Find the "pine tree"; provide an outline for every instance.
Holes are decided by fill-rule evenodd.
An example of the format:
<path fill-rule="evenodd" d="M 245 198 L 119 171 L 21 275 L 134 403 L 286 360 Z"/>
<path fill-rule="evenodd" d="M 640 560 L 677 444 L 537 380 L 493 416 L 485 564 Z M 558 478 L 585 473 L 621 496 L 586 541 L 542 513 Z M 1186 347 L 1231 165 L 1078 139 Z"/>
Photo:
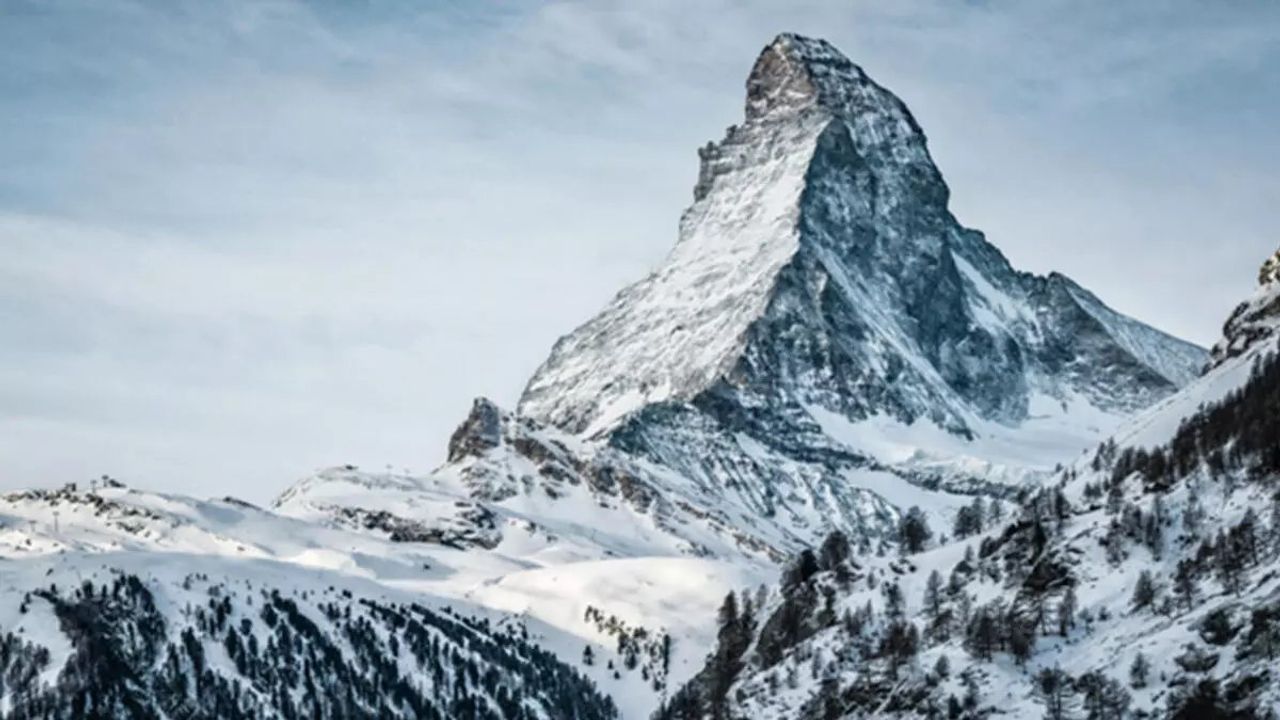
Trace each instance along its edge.
<path fill-rule="evenodd" d="M 1143 530 L 1143 541 L 1156 559 L 1160 559 L 1163 548 L 1163 529 L 1164 515 L 1163 504 L 1158 494 L 1153 501 L 1153 510 L 1146 518 Z"/>
<path fill-rule="evenodd" d="M 1171 720 L 1215 720 L 1221 718 L 1231 718 L 1223 701 L 1217 681 L 1211 678 L 1206 678 L 1197 683 L 1195 687 L 1184 694 L 1171 695 L 1169 699 L 1169 710 L 1167 717 Z"/>
<path fill-rule="evenodd" d="M 904 618 L 906 609 L 905 600 L 901 586 L 896 578 L 891 582 L 887 582 L 882 586 L 881 591 L 885 601 L 885 613 L 887 618 L 891 620 L 896 620 Z"/>
<path fill-rule="evenodd" d="M 1000 641 L 1000 634 L 996 619 L 990 607 L 984 606 L 975 610 L 966 632 L 966 646 L 975 657 L 981 660 L 990 661 Z"/>
<path fill-rule="evenodd" d="M 1074 684 L 1082 696 L 1086 717 L 1090 720 L 1125 720 L 1131 701 L 1131 696 L 1120 683 L 1096 671 L 1084 674 Z"/>
<path fill-rule="evenodd" d="M 717 645 L 708 661 L 707 669 L 708 681 L 708 703 L 712 717 L 718 720 L 727 717 L 728 709 L 727 700 L 728 692 L 742 670 L 742 655 L 751 640 L 751 628 L 744 623 L 744 618 L 739 612 L 736 594 L 731 591 L 726 596 L 718 612 L 718 622 L 719 628 Z"/>
<path fill-rule="evenodd" d="M 927 580 L 924 594 L 923 605 L 925 616 L 929 623 L 928 627 L 930 636 L 939 641 L 944 641 L 948 635 L 947 628 L 947 618 L 945 614 L 945 599 L 941 574 L 935 569 L 930 574 Z"/>
<path fill-rule="evenodd" d="M 936 677 L 940 679 L 946 679 L 950 673 L 950 665 L 948 657 L 944 654 L 939 656 L 939 657 L 935 664 L 933 672 Z"/>
<path fill-rule="evenodd" d="M 836 530 L 827 535 L 820 547 L 818 556 L 819 564 L 824 570 L 835 570 L 844 564 L 850 557 L 850 544 L 848 538 L 843 532 Z"/>
<path fill-rule="evenodd" d="M 1020 617 L 1011 609 L 1007 614 L 1004 622 L 1006 642 L 1010 653 L 1018 665 L 1024 666 L 1031 657 L 1034 651 L 1036 636 L 1036 622 L 1032 620 L 1027 620 Z"/>
<path fill-rule="evenodd" d="M 1196 488 L 1193 486 L 1190 491 L 1187 503 L 1182 515 L 1183 527 L 1187 536 L 1193 538 L 1197 536 L 1200 530 L 1202 524 L 1204 513 Z"/>
<path fill-rule="evenodd" d="M 891 678 L 897 679 L 900 667 L 915 656 L 919 648 L 919 634 L 914 624 L 904 619 L 898 619 L 891 622 L 886 629 L 881 645 L 881 654 L 887 658 Z"/>
<path fill-rule="evenodd" d="M 1280 608 L 1256 608 L 1252 611 L 1248 639 L 1249 647 L 1253 653 L 1266 658 L 1270 661 L 1275 659 L 1280 650 Z"/>
<path fill-rule="evenodd" d="M 1123 478 L 1113 479 L 1108 485 L 1108 490 L 1106 508 L 1106 514 L 1114 516 L 1119 512 L 1123 504 L 1124 497 L 1123 484 Z"/>
<path fill-rule="evenodd" d="M 1216 567 L 1219 580 L 1225 592 L 1238 594 L 1243 590 L 1246 555 L 1242 535 L 1234 529 L 1229 533 L 1220 533 L 1215 543 L 1216 553 Z"/>
<path fill-rule="evenodd" d="M 1075 624 L 1075 616 L 1078 609 L 1078 603 L 1074 585 L 1068 585 L 1059 604 L 1057 616 L 1059 633 L 1062 637 L 1066 637 Z"/>
<path fill-rule="evenodd" d="M 963 682 L 965 690 L 965 694 L 963 700 L 964 707 L 972 711 L 977 710 L 981 699 L 981 694 L 979 685 L 974 672 L 968 671 L 963 674 Z"/>
<path fill-rule="evenodd" d="M 1135 612 L 1151 607 L 1155 600 L 1158 592 L 1158 588 L 1150 572 L 1146 570 L 1142 570 L 1137 578 L 1131 602 L 1131 607 Z"/>
<path fill-rule="evenodd" d="M 1260 562 L 1260 521 L 1254 507 L 1248 507 L 1241 521 L 1233 530 L 1232 534 L 1238 537 L 1237 543 L 1243 560 L 1247 566 L 1257 566 Z"/>
<path fill-rule="evenodd" d="M 1274 553 L 1280 553 L 1280 491 L 1272 496 L 1270 514 L 1269 529 L 1272 551 Z"/>
<path fill-rule="evenodd" d="M 972 501 L 970 506 L 977 524 L 977 532 L 981 533 L 989 526 L 989 522 L 988 510 L 984 498 L 980 495 L 976 495 Z"/>
<path fill-rule="evenodd" d="M 921 552 L 932 537 L 932 532 L 929 527 L 927 520 L 922 510 L 916 506 L 911 506 L 900 521 L 898 531 L 899 541 L 905 553 L 912 554 Z"/>
<path fill-rule="evenodd" d="M 1123 528 L 1118 520 L 1114 519 L 1110 522 L 1103 542 L 1104 542 L 1107 560 L 1113 566 L 1118 567 L 1123 561 L 1125 557 L 1124 548 L 1124 532 Z"/>
<path fill-rule="evenodd" d="M 1144 654 L 1139 651 L 1136 655 L 1130 667 L 1130 686 L 1136 689 L 1141 689 L 1147 686 L 1150 670 L 1150 666 L 1149 662 Z"/>
<path fill-rule="evenodd" d="M 1190 611 L 1194 606 L 1194 602 L 1197 589 L 1196 574 L 1194 563 L 1187 559 L 1182 559 L 1177 565 L 1174 578 L 1174 592 L 1184 609 Z"/>
<path fill-rule="evenodd" d="M 1036 675 L 1035 689 L 1045 704 L 1047 720 L 1066 720 L 1068 708 L 1071 697 L 1071 678 L 1057 666 L 1053 668 L 1044 668 Z"/>
<path fill-rule="evenodd" d="M 1223 607 L 1218 607 L 1206 614 L 1200 625 L 1200 632 L 1201 638 L 1211 645 L 1224 646 L 1234 638 L 1238 629 L 1233 623 L 1231 613 Z"/>
<path fill-rule="evenodd" d="M 820 570 L 816 556 L 811 549 L 806 548 L 784 569 L 781 580 L 783 593 L 806 582 Z"/>

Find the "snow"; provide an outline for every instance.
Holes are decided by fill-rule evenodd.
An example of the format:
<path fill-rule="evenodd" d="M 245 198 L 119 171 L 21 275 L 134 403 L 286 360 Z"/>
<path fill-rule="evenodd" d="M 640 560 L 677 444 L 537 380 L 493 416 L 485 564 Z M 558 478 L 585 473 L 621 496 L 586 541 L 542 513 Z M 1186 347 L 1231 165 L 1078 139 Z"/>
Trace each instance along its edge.
<path fill-rule="evenodd" d="M 1120 424 L 1124 417 L 1101 410 L 1080 399 L 1065 403 L 1038 393 L 1031 401 L 1031 417 L 1020 426 L 1014 427 L 975 418 L 969 420 L 974 436 L 971 440 L 942 428 L 925 417 L 908 424 L 892 416 L 877 415 L 858 421 L 850 421 L 842 415 L 811 404 L 805 408 L 827 435 L 851 448 L 892 465 L 960 474 L 1015 485 L 1043 478 L 1057 466 L 1070 461 L 1092 447 Z"/>
<path fill-rule="evenodd" d="M 608 657 L 615 640 L 583 620 L 588 607 L 601 608 L 632 626 L 663 630 L 675 638 L 668 688 L 673 689 L 684 683 L 704 664 L 706 650 L 714 645 L 716 627 L 712 620 L 726 593 L 770 579 L 728 562 L 693 558 L 633 558 L 571 564 L 513 573 L 495 581 L 487 581 L 462 595 L 478 605 L 536 619 L 551 627 L 567 629 L 562 636 L 547 639 L 546 646 L 566 658 L 580 659 L 584 646 L 590 642 L 597 657 Z M 585 669 L 625 710 L 625 717 L 644 718 L 662 698 L 635 672 L 615 680 L 603 661 Z"/>
<path fill-rule="evenodd" d="M 552 531 L 521 532 L 518 523 L 497 548 L 461 550 L 423 543 L 394 543 L 374 534 L 328 525 L 307 502 L 307 491 L 329 502 L 338 496 L 354 502 L 353 488 L 363 488 L 359 503 L 390 506 L 428 488 L 439 494 L 444 483 L 402 476 L 381 484 L 375 476 L 357 479 L 346 469 L 324 472 L 301 484 L 308 490 L 285 493 L 286 507 L 311 517 L 301 520 L 240 504 L 121 489 L 41 495 L 16 493 L 0 496 L 0 628 L 19 632 L 53 651 L 52 677 L 71 650 L 40 600 L 24 616 L 16 613 L 23 592 L 55 582 L 66 588 L 116 570 L 135 572 L 165 585 L 167 595 L 182 596 L 181 583 L 188 575 L 201 572 L 228 582 L 320 592 L 332 586 L 351 588 L 361 596 L 398 598 L 521 622 L 565 662 L 589 673 L 622 704 L 626 720 L 644 719 L 662 698 L 635 671 L 614 680 L 604 664 L 615 653 L 615 644 L 583 619 L 588 604 L 637 626 L 668 633 L 675 642 L 670 688 L 695 672 L 710 642 L 716 608 L 728 590 L 774 579 L 775 569 L 767 564 L 683 556 L 665 537 L 646 545 L 646 528 L 616 524 L 617 515 L 593 513 L 594 506 L 585 500 L 546 504 L 537 518 Z M 581 667 L 583 645 L 594 644 L 600 663 L 592 669 Z M 542 501 L 535 494 L 522 503 L 525 512 L 535 512 Z M 649 555 L 610 559 L 612 553 Z M 56 509 L 60 523 L 55 533 L 51 515 Z M 174 599 L 175 613 L 185 602 Z M 515 513 L 507 521 L 524 519 Z"/>
<path fill-rule="evenodd" d="M 1173 438 L 1182 420 L 1194 414 L 1201 405 L 1216 402 L 1248 382 L 1253 363 L 1258 357 L 1274 350 L 1268 343 L 1253 346 L 1243 354 L 1225 361 L 1211 372 L 1197 379 L 1180 392 L 1138 414 L 1114 437 L 1120 447 L 1149 448 L 1164 444 Z"/>
<path fill-rule="evenodd" d="M 1249 623 L 1248 612 L 1280 602 L 1280 576 L 1269 561 L 1250 571 L 1239 595 L 1226 592 L 1210 572 L 1200 577 L 1194 605 L 1189 609 L 1177 603 L 1162 611 L 1131 609 L 1131 599 L 1139 574 L 1150 573 L 1166 597 L 1178 562 L 1195 554 L 1199 540 L 1215 536 L 1273 502 L 1273 483 L 1259 482 L 1243 469 L 1214 477 L 1200 469 L 1161 493 L 1148 492 L 1132 478 L 1124 487 L 1124 500 L 1150 515 L 1159 501 L 1166 519 L 1155 551 L 1128 540 L 1122 561 L 1108 559 L 1103 539 L 1112 520 L 1101 500 L 1085 497 L 1085 487 L 1109 481 L 1110 468 L 1092 469 L 1092 453 L 1086 453 L 1057 478 L 1074 510 L 1051 543 L 1069 563 L 1078 606 L 1095 618 L 1087 625 L 1081 621 L 1062 638 L 1055 632 L 1042 633 L 1025 668 L 1000 652 L 992 662 L 977 662 L 957 638 L 927 645 L 903 673 L 918 680 L 944 654 L 951 663 L 951 679 L 941 683 L 944 694 L 964 695 L 959 676 L 970 671 L 980 678 L 981 704 L 1014 717 L 1039 717 L 1044 709 L 1031 680 L 1040 669 L 1059 667 L 1076 676 L 1097 670 L 1126 684 L 1133 661 L 1141 652 L 1151 665 L 1149 685 L 1130 689 L 1134 709 L 1162 717 L 1170 691 L 1169 681 L 1186 675 L 1174 662 L 1189 644 L 1220 655 L 1209 675 L 1224 682 L 1269 671 L 1268 660 L 1238 653 L 1239 642 L 1218 648 L 1207 646 L 1196 627 L 1211 611 L 1226 610 L 1239 627 Z M 828 435 L 879 458 L 900 463 L 912 462 L 931 450 L 954 457 L 968 448 L 985 457 L 1026 463 L 1041 456 L 1041 449 L 999 444 L 999 438 L 983 437 L 969 444 L 928 422 L 908 424 L 881 415 L 855 424 L 821 407 L 807 409 Z M 1276 351 L 1273 341 L 1238 344 L 1239 355 L 1229 356 L 1173 396 L 1121 422 L 1111 433 L 1119 448 L 1159 446 L 1169 441 L 1183 420 L 1245 385 L 1258 358 Z M 807 673 L 808 657 L 830 658 L 851 642 L 839 625 L 819 633 L 788 653 L 781 666 L 762 673 L 749 668 L 729 694 L 746 700 L 734 705 L 735 718 L 791 717 L 818 691 L 819 683 Z M 907 617 L 920 620 L 925 583 L 934 570 L 945 579 L 967 551 L 1008 536 L 1012 529 L 999 524 L 982 534 L 931 548 L 904 559 L 857 557 L 863 573 L 881 578 L 877 584 L 855 582 L 836 602 L 837 611 L 884 602 L 880 587 L 889 578 L 899 583 L 907 603 Z M 1033 415 L 1069 426 L 1088 426 L 1091 435 L 1117 418 L 1090 416 L 1089 405 L 1043 397 L 1033 405 Z M 964 586 L 976 606 L 993 600 L 1012 601 L 1014 588 L 980 574 Z M 1204 509 L 1202 526 L 1190 534 L 1181 520 L 1194 492 Z M 1261 708 L 1280 703 L 1280 688 L 1270 681 L 1251 691 Z M 769 693 L 766 675 L 799 677 L 796 686 Z M 922 498 L 898 495 L 888 486 L 882 490 L 896 503 L 914 503 Z M 837 676 L 847 683 L 862 667 L 838 669 Z M 1276 528 L 1260 528 L 1267 537 L 1275 537 Z M 1056 432 L 1046 427 L 1046 439 Z"/>
<path fill-rule="evenodd" d="M 1012 321 L 1035 322 L 1034 316 L 1029 312 L 1025 301 L 1017 301 L 1006 293 L 998 289 L 967 260 L 963 256 L 953 253 L 952 257 L 961 273 L 971 284 L 977 292 L 978 304 L 970 306 L 978 315 L 981 322 L 990 329 L 1000 332 Z"/>
<path fill-rule="evenodd" d="M 519 406 L 520 413 L 592 435 L 609 428 L 641 406 L 668 399 L 684 398 L 705 387 L 735 359 L 749 324 L 762 312 L 775 276 L 799 247 L 794 223 L 813 145 L 823 125 L 820 121 L 783 124 L 763 122 L 733 130 L 724 145 L 730 166 L 716 179 L 715 190 L 690 208 L 681 220 L 679 242 L 657 272 L 623 292 L 596 318 L 556 344 L 549 359 L 531 379 Z"/>

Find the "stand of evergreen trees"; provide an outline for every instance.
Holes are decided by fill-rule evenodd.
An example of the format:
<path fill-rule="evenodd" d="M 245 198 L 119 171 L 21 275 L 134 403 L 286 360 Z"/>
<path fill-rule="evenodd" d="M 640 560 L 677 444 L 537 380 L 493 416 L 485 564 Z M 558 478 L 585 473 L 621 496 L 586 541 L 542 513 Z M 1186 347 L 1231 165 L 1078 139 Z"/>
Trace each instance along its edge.
<path fill-rule="evenodd" d="M 1170 442 L 1164 447 L 1151 450 L 1127 448 L 1117 453 L 1113 442 L 1099 448 L 1095 468 L 1111 460 L 1112 483 L 1117 484 L 1137 472 L 1150 487 L 1165 488 L 1203 466 L 1215 477 L 1230 471 L 1245 471 L 1250 477 L 1261 478 L 1280 474 L 1280 353 L 1271 353 L 1259 358 L 1252 368 L 1249 380 L 1217 402 L 1201 408 L 1198 412 L 1184 420 Z"/>
<path fill-rule="evenodd" d="M 340 593 L 288 595 L 272 590 L 237 598 L 221 585 L 210 586 L 207 602 L 167 619 L 159 612 L 149 587 L 134 575 L 123 575 L 97 587 L 88 581 L 68 595 L 53 587 L 36 592 L 32 601 L 48 603 L 74 650 L 53 687 L 40 687 L 36 676 L 49 665 L 48 653 L 8 635 L 0 642 L 0 670 L 10 702 L 4 720 L 99 718 L 223 720 L 330 718 L 417 718 L 433 720 L 606 720 L 617 717 L 615 705 L 580 674 L 514 631 L 497 633 L 487 623 L 413 605 L 381 603 Z"/>

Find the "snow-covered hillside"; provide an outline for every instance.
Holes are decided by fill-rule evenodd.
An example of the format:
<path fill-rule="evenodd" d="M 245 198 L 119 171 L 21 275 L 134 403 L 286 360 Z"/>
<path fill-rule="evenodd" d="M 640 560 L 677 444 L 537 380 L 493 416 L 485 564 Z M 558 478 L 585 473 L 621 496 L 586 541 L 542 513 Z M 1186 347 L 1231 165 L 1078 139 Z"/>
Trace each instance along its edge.
<path fill-rule="evenodd" d="M 511 534 L 495 548 L 456 542 L 452 534 L 419 533 L 419 529 L 292 518 L 231 499 L 203 501 L 114 487 L 12 493 L 0 497 L 0 633 L 48 651 L 39 673 L 13 689 L 36 695 L 74 685 L 87 696 L 94 694 L 97 680 L 65 677 L 79 629 L 57 613 L 68 602 L 67 613 L 134 613 L 78 596 L 83 582 L 141 584 L 134 592 L 159 608 L 145 658 L 131 660 L 142 675 L 150 662 L 166 660 L 167 644 L 176 643 L 182 673 L 191 671 L 184 631 L 193 627 L 218 686 L 240 687 L 239 711 L 243 717 L 289 717 L 279 693 L 289 694 L 297 711 L 308 709 L 298 685 L 281 686 L 279 664 L 260 677 L 230 666 L 223 647 L 235 633 L 258 633 L 264 667 L 293 661 L 266 653 L 273 627 L 263 627 L 266 599 L 277 593 L 320 629 L 314 653 L 340 653 L 347 662 L 357 662 L 361 652 L 396 656 L 396 644 L 409 645 L 411 627 L 368 604 L 395 605 L 397 612 L 421 615 L 421 623 L 460 623 L 465 647 L 492 642 L 508 649 L 491 657 L 464 652 L 459 661 L 446 645 L 431 651 L 448 682 L 444 685 L 420 677 L 425 659 L 401 652 L 398 674 L 409 686 L 402 706 L 375 704 L 360 697 L 358 711 L 329 704 L 317 710 L 325 717 L 433 717 L 425 710 L 441 693 L 470 699 L 466 707 L 496 711 L 475 717 L 607 718 L 616 702 L 625 718 L 642 718 L 661 701 L 669 684 L 684 682 L 697 667 L 711 639 L 709 627 L 718 594 L 766 577 L 763 569 L 695 557 L 617 558 L 602 544 L 572 535 L 563 543 L 534 531 Z M 308 486 L 338 490 L 415 487 L 426 480 L 337 468 L 306 481 Z M 0 717 L 67 717 L 38 703 L 23 710 L 18 695 L 9 695 Z M 349 622 L 373 614 L 382 618 L 364 651 L 355 647 Z M 485 672 L 511 677 L 502 693 L 527 696 L 526 710 L 497 709 L 503 702 Z M 232 604 L 230 619 L 211 627 L 199 613 L 226 598 Z M 226 705 L 200 707 L 193 688 L 187 688 L 197 717 L 233 717 Z M 440 717 L 473 717 L 449 705 L 436 705 Z M 333 692 L 340 694 L 353 668 L 340 670 Z M 433 517 L 430 506 L 408 505 L 396 517 L 409 517 L 416 508 Z M 182 700 L 167 696 L 144 699 L 154 707 Z M 84 631 L 109 632 L 90 618 Z M 574 716 L 555 709 L 566 702 L 579 710 Z M 413 504 L 431 495 L 419 491 L 408 496 Z M 571 699 L 598 690 L 601 698 Z M 595 663 L 581 663 L 588 646 Z M 522 672 L 537 672 L 537 678 L 521 679 Z M 369 681 L 392 682 L 390 674 Z"/>
<path fill-rule="evenodd" d="M 826 719 L 850 717 L 1267 718 L 1280 709 L 1280 681 L 1273 672 L 1280 653 L 1280 491 L 1280 344 L 1259 329 L 1277 325 L 1280 281 L 1264 271 L 1262 287 L 1227 322 L 1221 347 L 1232 351 L 1179 393 L 1132 419 L 1094 452 L 1063 470 L 1044 489 L 1024 494 L 1016 511 L 1001 519 L 978 507 L 953 527 L 924 530 L 904 526 L 900 550 L 875 557 L 855 552 L 844 535 L 831 535 L 816 553 L 807 551 L 791 562 L 779 587 L 731 596 L 722 607 L 718 647 L 703 671 L 658 714 L 659 720 L 795 717 Z"/>

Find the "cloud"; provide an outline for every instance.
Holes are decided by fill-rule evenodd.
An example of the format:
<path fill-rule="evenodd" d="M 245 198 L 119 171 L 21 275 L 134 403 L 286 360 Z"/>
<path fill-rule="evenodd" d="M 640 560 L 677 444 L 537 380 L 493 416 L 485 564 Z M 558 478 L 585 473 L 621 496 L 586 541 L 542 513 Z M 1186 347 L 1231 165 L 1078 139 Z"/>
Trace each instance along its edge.
<path fill-rule="evenodd" d="M 1269 125 L 1280 105 L 1276 63 L 1277 10 L 1265 5 L 952 2 L 564 2 L 532 3 L 62 2 L 7 4 L 0 27 L 0 463 L 0 487 L 46 485 L 109 472 L 152 487 L 263 500 L 315 466 L 341 462 L 429 468 L 475 394 L 510 403 L 552 342 L 667 253 L 696 172 L 695 148 L 741 118 L 743 80 L 756 53 L 777 31 L 792 30 L 826 36 L 907 101 L 927 131 L 962 222 L 984 230 L 1020 267 L 1063 270 L 1124 311 L 1201 342 L 1211 342 L 1226 311 L 1247 290 L 1255 264 L 1273 248 L 1280 143 Z"/>

